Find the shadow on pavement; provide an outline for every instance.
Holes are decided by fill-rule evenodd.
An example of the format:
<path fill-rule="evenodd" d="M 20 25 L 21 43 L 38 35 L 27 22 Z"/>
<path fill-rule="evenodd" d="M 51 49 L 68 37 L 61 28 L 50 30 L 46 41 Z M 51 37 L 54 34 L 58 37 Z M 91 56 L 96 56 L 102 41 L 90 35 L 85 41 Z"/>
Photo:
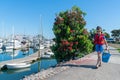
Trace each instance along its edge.
<path fill-rule="evenodd" d="M 96 66 L 94 65 L 81 65 L 69 64 L 65 64 L 67 65 L 62 65 L 60 66 L 65 66 L 76 67 L 80 67 L 87 68 L 96 69 Z"/>
<path fill-rule="evenodd" d="M 96 66 L 94 65 L 80 65 L 80 67 L 87 68 L 96 69 Z"/>

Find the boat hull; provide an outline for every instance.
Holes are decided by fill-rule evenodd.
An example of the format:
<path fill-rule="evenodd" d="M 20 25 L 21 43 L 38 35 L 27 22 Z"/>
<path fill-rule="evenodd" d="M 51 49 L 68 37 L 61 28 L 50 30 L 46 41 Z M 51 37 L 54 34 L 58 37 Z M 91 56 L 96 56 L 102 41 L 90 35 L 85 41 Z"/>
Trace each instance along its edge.
<path fill-rule="evenodd" d="M 7 69 L 17 69 L 26 68 L 31 66 L 31 64 L 27 63 L 13 63 L 9 64 L 6 64 Z"/>

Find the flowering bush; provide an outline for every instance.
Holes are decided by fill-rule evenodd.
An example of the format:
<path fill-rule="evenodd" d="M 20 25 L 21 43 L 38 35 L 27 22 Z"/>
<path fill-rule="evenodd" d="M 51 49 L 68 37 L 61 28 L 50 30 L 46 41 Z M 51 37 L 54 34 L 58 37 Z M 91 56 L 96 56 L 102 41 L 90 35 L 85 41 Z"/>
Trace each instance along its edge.
<path fill-rule="evenodd" d="M 71 8 L 73 9 L 64 12 L 60 12 L 59 15 L 56 16 L 53 28 L 53 31 L 55 35 L 55 41 L 56 43 L 53 47 L 52 45 L 52 49 L 55 54 L 55 56 L 58 62 L 60 62 L 64 60 L 64 61 L 66 60 L 75 59 L 73 58 L 80 56 L 78 55 L 83 55 L 87 53 L 90 53 L 92 50 L 93 45 L 92 44 L 88 37 L 88 33 L 89 34 L 85 28 L 84 27 L 86 24 L 86 22 L 83 17 L 85 16 L 85 13 L 81 11 L 78 7 L 74 6 L 74 7 Z"/>

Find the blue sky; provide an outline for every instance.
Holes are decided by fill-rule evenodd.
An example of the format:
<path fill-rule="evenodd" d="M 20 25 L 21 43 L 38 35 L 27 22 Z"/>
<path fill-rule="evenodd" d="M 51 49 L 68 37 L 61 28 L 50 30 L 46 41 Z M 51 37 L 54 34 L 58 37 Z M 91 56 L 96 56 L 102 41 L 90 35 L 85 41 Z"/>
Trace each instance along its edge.
<path fill-rule="evenodd" d="M 120 0 L 0 0 L 0 36 L 13 34 L 12 33 L 12 28 L 14 25 L 15 34 L 23 34 L 32 35 L 41 34 L 41 30 L 40 26 L 42 21 L 42 28 L 43 34 L 46 38 L 53 38 L 54 36 L 53 32 L 52 31 L 55 15 L 57 13 L 71 9 L 71 7 L 75 5 L 81 8 L 81 10 L 87 13 L 87 14 L 85 17 L 85 19 L 87 23 L 85 27 L 86 28 L 89 30 L 99 25 L 109 33 L 110 33 L 111 30 L 116 29 L 120 29 L 120 4 L 119 6 Z M 41 14 L 41 19 L 40 16 Z M 42 20 L 41 22 L 40 19 Z"/>

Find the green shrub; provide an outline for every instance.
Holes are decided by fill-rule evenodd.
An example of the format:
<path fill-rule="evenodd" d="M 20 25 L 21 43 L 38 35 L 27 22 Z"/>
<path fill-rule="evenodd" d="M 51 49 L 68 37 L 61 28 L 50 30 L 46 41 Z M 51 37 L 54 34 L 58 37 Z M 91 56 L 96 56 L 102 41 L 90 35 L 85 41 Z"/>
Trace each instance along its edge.
<path fill-rule="evenodd" d="M 88 31 L 83 27 L 86 25 L 86 21 L 84 19 L 85 13 L 81 11 L 79 7 L 73 6 L 71 10 L 68 10 L 64 12 L 61 12 L 56 16 L 55 21 L 53 27 L 53 31 L 55 35 L 55 39 L 54 39 L 56 43 L 56 44 L 52 46 L 52 50 L 55 54 L 55 58 L 56 58 L 58 62 L 65 61 L 72 59 L 75 59 L 73 58 L 78 57 L 82 56 L 87 53 L 87 54 L 91 52 L 92 52 L 93 46 L 92 42 L 90 40 L 88 35 L 89 35 Z M 79 54 L 76 54 L 77 53 Z"/>

